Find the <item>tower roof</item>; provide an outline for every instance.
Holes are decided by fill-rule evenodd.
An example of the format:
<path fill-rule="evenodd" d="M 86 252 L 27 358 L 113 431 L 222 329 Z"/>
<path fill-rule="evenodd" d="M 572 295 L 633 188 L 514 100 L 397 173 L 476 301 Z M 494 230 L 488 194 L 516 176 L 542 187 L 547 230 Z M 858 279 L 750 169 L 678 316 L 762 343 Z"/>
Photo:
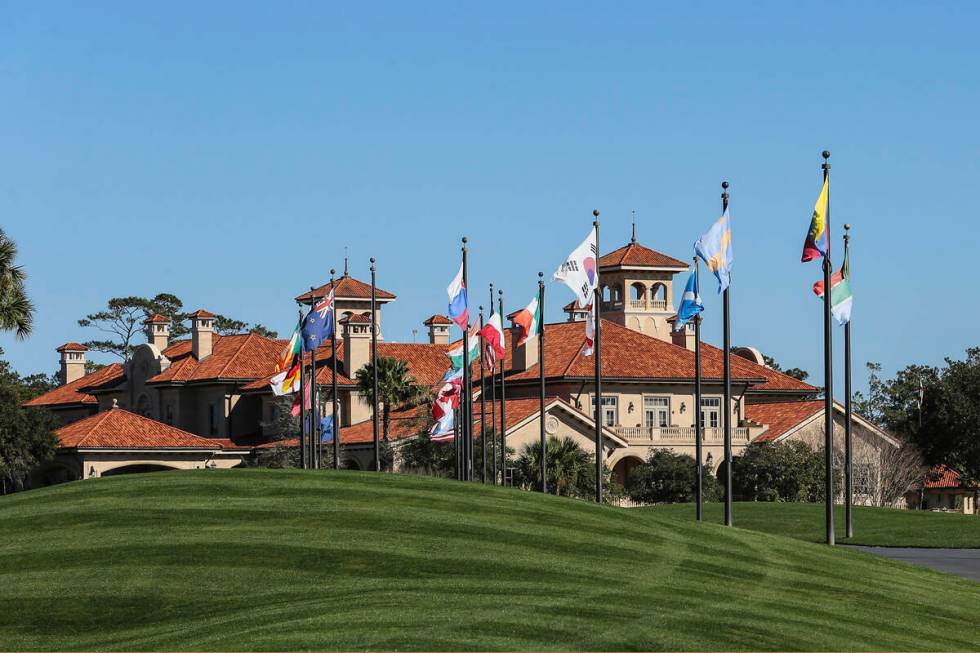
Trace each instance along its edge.
<path fill-rule="evenodd" d="M 65 352 L 69 351 L 74 352 L 81 352 L 88 351 L 88 347 L 82 344 L 74 342 L 69 342 L 64 344 L 56 349 L 57 352 Z"/>
<path fill-rule="evenodd" d="M 334 280 L 332 287 L 330 282 L 297 296 L 294 301 L 308 303 L 317 298 L 326 296 L 333 288 L 335 299 L 371 299 L 371 285 L 347 275 Z M 392 301 L 396 299 L 396 295 L 380 288 L 376 288 L 376 298 L 382 302 Z"/>
<path fill-rule="evenodd" d="M 443 315 L 435 314 L 430 317 L 423 322 L 423 326 L 442 325 L 450 325 L 454 324 L 450 319 Z"/>
<path fill-rule="evenodd" d="M 188 315 L 188 318 L 194 319 L 195 318 L 216 318 L 216 315 L 204 309 L 200 309 Z"/>
<path fill-rule="evenodd" d="M 667 268 L 681 270 L 688 270 L 689 264 L 637 243 L 632 242 L 600 257 L 599 262 L 600 271 L 609 270 L 624 267 Z"/>
<path fill-rule="evenodd" d="M 158 313 L 156 313 L 145 320 L 144 320 L 143 324 L 169 323 L 170 319 L 165 316 Z"/>

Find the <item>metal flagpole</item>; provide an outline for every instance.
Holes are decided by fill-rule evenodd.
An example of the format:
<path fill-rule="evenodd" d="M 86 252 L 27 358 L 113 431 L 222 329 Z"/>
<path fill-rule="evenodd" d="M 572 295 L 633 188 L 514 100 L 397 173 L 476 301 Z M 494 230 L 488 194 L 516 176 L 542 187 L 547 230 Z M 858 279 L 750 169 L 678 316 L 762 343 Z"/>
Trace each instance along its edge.
<path fill-rule="evenodd" d="M 300 431 L 299 435 L 300 465 L 303 469 L 307 469 L 306 426 L 306 422 L 305 391 L 306 387 L 305 362 L 305 348 L 301 342 L 300 361 Z M 298 310 L 300 324 L 302 329 L 303 314 L 301 309 Z M 302 339 L 302 332 L 299 337 Z"/>
<path fill-rule="evenodd" d="M 500 362 L 501 405 L 500 414 L 501 412 L 500 425 L 501 435 L 500 439 L 501 447 L 500 453 L 501 475 L 501 484 L 506 486 L 506 400 L 505 369 L 505 356 Z M 498 309 L 501 319 L 504 314 L 504 308 L 503 291 L 501 288 L 498 292 Z"/>
<path fill-rule="evenodd" d="M 315 343 L 311 355 L 311 378 L 310 435 L 310 439 L 309 443 L 311 467 L 313 469 L 319 469 L 319 449 L 322 448 L 320 442 L 321 436 L 318 429 L 318 386 L 316 376 L 316 355 L 319 343 Z M 313 299 L 315 307 L 317 300 L 316 296 Z"/>
<path fill-rule="evenodd" d="M 337 365 L 336 332 L 337 324 L 336 307 L 335 300 L 331 312 L 331 319 L 333 322 L 331 330 L 332 372 L 331 390 L 332 396 L 332 425 L 334 442 L 333 446 L 334 458 L 334 470 L 340 470 L 340 420 L 338 416 L 339 408 L 339 403 L 337 393 Z M 331 268 L 331 281 L 330 286 L 332 294 L 334 291 L 334 280 L 335 270 Z"/>
<path fill-rule="evenodd" d="M 595 219 L 593 223 L 596 233 L 596 250 L 594 254 L 596 262 L 596 287 L 594 293 L 594 347 L 595 403 L 594 417 L 595 421 L 595 486 L 596 490 L 595 499 L 597 503 L 602 503 L 602 481 L 603 461 L 601 437 L 602 433 L 601 356 L 600 341 L 601 325 L 601 293 L 599 257 L 599 209 L 594 209 L 593 214 Z"/>
<path fill-rule="evenodd" d="M 497 440 L 496 433 L 497 429 L 496 412 L 496 376 L 493 370 L 488 370 L 490 374 L 491 410 L 491 419 L 492 461 L 492 484 L 497 485 Z M 493 316 L 494 308 L 493 285 L 491 282 L 489 288 L 490 301 L 489 303 L 490 315 Z"/>
<path fill-rule="evenodd" d="M 702 446 L 704 425 L 701 416 L 702 411 L 701 364 L 701 340 L 700 329 L 701 315 L 697 313 L 694 317 L 695 339 L 695 414 L 696 462 L 696 520 L 701 522 L 703 514 L 703 491 Z M 698 258 L 696 255 L 693 259 L 695 279 L 695 296 L 699 296 L 699 275 Z"/>
<path fill-rule="evenodd" d="M 825 150 L 821 153 L 825 161 L 822 165 L 824 179 L 828 185 L 825 224 L 827 251 L 823 259 L 824 287 L 824 336 L 825 354 L 824 358 L 825 368 L 825 414 L 824 418 L 825 442 L 826 544 L 833 546 L 835 542 L 833 470 L 833 458 L 834 454 L 833 437 L 832 341 L 831 304 L 831 294 L 830 221 L 830 200 L 829 177 L 830 166 L 829 162 L 830 152 Z"/>
<path fill-rule="evenodd" d="M 726 473 L 725 490 L 725 526 L 733 526 L 732 505 L 732 442 L 731 419 L 731 386 L 730 297 L 730 282 L 723 292 L 723 345 L 724 349 L 723 362 L 723 418 L 725 469 Z M 722 197 L 723 212 L 728 209 L 729 199 L 728 189 L 729 185 L 727 181 L 722 181 L 723 190 Z"/>
<path fill-rule="evenodd" d="M 845 511 L 846 533 L 847 538 L 853 537 L 853 525 L 852 504 L 853 498 L 852 455 L 852 411 L 851 388 L 851 329 L 850 318 L 844 325 L 845 375 L 844 379 L 845 387 L 845 436 L 844 440 L 845 452 Z M 844 261 L 849 268 L 849 234 L 850 224 L 845 224 L 844 247 Z M 824 287 L 825 294 L 830 293 L 830 288 Z M 849 274 L 849 269 L 845 272 Z"/>
<path fill-rule="evenodd" d="M 462 436 L 462 465 L 461 470 L 462 480 L 466 481 L 471 480 L 472 472 L 472 423 L 471 388 L 469 350 L 469 344 L 468 337 L 470 326 L 468 318 L 464 331 L 463 358 L 463 426 L 461 430 Z M 462 272 L 463 288 L 467 287 L 467 239 L 464 235 L 462 239 Z"/>
<path fill-rule="evenodd" d="M 538 329 L 538 355 L 539 377 L 539 411 L 541 456 L 540 457 L 541 489 L 542 493 L 547 493 L 547 446 L 545 422 L 545 382 L 544 359 L 545 336 L 543 324 L 545 293 L 545 287 L 543 279 L 543 272 L 539 271 L 538 289 L 539 293 L 538 302 L 538 310 L 539 320 L 537 325 Z"/>
<path fill-rule="evenodd" d="M 486 483 L 487 479 L 487 461 L 486 420 L 486 397 L 484 357 L 481 348 L 480 366 L 480 377 L 481 395 L 480 399 L 481 409 L 480 429 L 481 459 L 481 483 Z M 484 325 L 483 305 L 479 306 L 479 314 L 480 326 L 481 332 Z M 481 336 L 481 347 L 482 349 L 482 334 Z"/>
<path fill-rule="evenodd" d="M 371 273 L 371 349 L 372 383 L 373 400 L 372 404 L 373 450 L 373 459 L 374 469 L 377 473 L 381 471 L 380 452 L 378 407 L 379 403 L 378 390 L 378 373 L 377 340 L 378 330 L 376 324 L 377 307 L 376 300 L 376 274 L 375 257 L 370 258 L 371 265 L 370 269 Z"/>

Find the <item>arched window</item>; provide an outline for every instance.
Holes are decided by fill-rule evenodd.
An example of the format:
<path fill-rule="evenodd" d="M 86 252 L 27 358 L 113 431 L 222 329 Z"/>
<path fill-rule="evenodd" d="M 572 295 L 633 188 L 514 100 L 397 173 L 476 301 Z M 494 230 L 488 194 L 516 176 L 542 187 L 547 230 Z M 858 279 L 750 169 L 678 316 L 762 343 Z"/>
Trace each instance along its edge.
<path fill-rule="evenodd" d="M 667 306 L 667 297 L 665 284 L 661 283 L 655 283 L 650 290 L 650 294 L 651 306 L 655 309 L 662 310 L 666 310 Z"/>
<path fill-rule="evenodd" d="M 638 282 L 634 282 L 631 286 L 632 291 L 631 296 L 632 308 L 646 308 L 646 286 L 642 283 Z"/>

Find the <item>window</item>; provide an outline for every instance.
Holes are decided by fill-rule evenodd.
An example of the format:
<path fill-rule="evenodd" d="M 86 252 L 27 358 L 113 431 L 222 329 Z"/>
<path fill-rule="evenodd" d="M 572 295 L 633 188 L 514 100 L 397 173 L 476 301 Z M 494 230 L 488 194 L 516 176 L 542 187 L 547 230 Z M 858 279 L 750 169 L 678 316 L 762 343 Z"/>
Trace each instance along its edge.
<path fill-rule="evenodd" d="M 720 424 L 720 415 L 721 399 L 717 397 L 702 397 L 701 404 L 701 416 L 702 424 L 707 428 L 719 428 Z"/>
<path fill-rule="evenodd" d="M 670 401 L 669 397 L 648 397 L 643 398 L 644 404 L 644 426 L 649 428 L 653 427 L 664 428 L 670 426 Z"/>
<path fill-rule="evenodd" d="M 618 397 L 602 396 L 602 423 L 606 426 L 611 427 L 618 424 Z M 593 396 L 591 400 L 592 409 L 594 415 L 595 407 L 595 397 Z"/>

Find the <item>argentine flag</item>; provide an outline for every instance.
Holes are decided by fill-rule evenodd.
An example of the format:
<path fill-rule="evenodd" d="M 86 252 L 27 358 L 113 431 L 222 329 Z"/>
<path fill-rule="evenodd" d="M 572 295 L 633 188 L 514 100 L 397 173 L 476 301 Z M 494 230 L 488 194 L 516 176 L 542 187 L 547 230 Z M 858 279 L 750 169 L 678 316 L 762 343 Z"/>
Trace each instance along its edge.
<path fill-rule="evenodd" d="M 687 322 L 702 312 L 704 308 L 699 291 L 698 274 L 696 270 L 692 271 L 684 291 L 673 330 L 678 331 L 684 327 Z"/>
<path fill-rule="evenodd" d="M 719 282 L 718 293 L 727 289 L 730 283 L 730 272 L 733 262 L 733 254 L 731 242 L 732 236 L 729 212 L 727 207 L 722 216 L 712 225 L 710 229 L 697 240 L 694 245 L 695 251 L 717 278 Z"/>

